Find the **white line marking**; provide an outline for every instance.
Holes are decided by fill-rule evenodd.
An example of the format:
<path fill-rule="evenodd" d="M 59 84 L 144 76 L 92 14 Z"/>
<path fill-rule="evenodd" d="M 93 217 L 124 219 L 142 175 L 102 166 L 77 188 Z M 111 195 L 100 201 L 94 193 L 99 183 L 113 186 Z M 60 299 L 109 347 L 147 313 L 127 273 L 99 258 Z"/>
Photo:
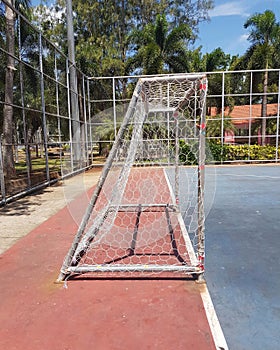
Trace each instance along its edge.
<path fill-rule="evenodd" d="M 218 350 L 229 350 L 228 346 L 226 341 L 219 321 L 209 292 L 206 283 L 202 283 L 201 286 L 200 292 L 205 311 L 206 315 L 210 328 L 216 348 Z M 179 213 L 178 218 L 180 226 L 185 242 L 192 265 L 197 263 L 197 259 L 194 250 L 187 231 L 185 227 L 183 219 L 181 213 Z M 169 189 L 174 205 L 175 203 L 175 198 L 173 190 L 167 174 L 164 168 L 164 173 Z"/>
<path fill-rule="evenodd" d="M 180 211 L 177 215 L 178 220 L 180 227 L 185 243 L 190 260 L 192 266 L 197 266 L 198 262 L 193 246 L 186 228 L 184 222 L 181 212 Z M 165 177 L 170 193 L 172 200 L 174 205 L 176 205 L 176 201 L 174 192 L 173 191 L 172 187 L 165 169 L 164 168 L 164 173 Z"/>
<path fill-rule="evenodd" d="M 227 173 L 223 174 L 217 174 L 217 178 L 219 176 L 225 176 L 242 177 L 246 177 L 261 178 L 276 179 L 280 179 L 280 177 L 276 176 L 271 176 L 263 175 L 265 176 L 258 175 L 242 174 L 234 174 Z"/>
<path fill-rule="evenodd" d="M 218 318 L 215 309 L 210 295 L 207 287 L 205 282 L 205 284 L 203 284 L 200 292 L 206 314 L 208 321 L 213 337 L 215 345 L 217 349 L 218 350 L 227 350 L 229 349 L 225 338 Z"/>

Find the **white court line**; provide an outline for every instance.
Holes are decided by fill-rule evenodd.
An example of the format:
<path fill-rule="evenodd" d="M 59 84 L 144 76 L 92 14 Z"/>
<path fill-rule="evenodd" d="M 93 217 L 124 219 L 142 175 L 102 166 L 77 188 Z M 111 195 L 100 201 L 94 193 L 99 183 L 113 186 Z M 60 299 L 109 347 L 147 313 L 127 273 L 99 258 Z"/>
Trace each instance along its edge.
<path fill-rule="evenodd" d="M 187 250 L 190 260 L 192 266 L 196 266 L 198 263 L 197 256 L 196 258 L 195 252 L 188 233 L 185 226 L 181 213 L 178 213 L 178 219 L 180 228 L 186 245 Z M 176 200 L 174 192 L 165 169 L 164 168 L 164 173 L 165 177 L 169 190 L 173 204 L 176 205 Z"/>
<path fill-rule="evenodd" d="M 261 178 L 276 179 L 280 179 L 280 176 L 271 176 L 263 175 L 265 176 L 257 175 L 241 174 L 229 174 L 231 173 L 227 174 L 228 173 L 224 174 L 217 174 L 217 176 L 225 176 L 242 177 L 246 177 Z"/>
<path fill-rule="evenodd" d="M 207 286 L 206 281 L 201 283 L 200 293 L 205 311 L 208 322 L 213 338 L 215 346 L 217 350 L 227 350 L 229 349 L 225 338 L 218 318 L 215 309 L 209 292 Z M 181 230 L 182 230 L 183 235 L 190 258 L 193 264 L 197 259 L 191 242 L 187 231 L 185 227 L 181 213 L 179 213 L 178 217 Z M 165 169 L 164 170 L 165 177 L 168 185 L 172 200 L 173 200 L 173 204 L 176 204 L 175 196 L 172 187 Z"/>
<path fill-rule="evenodd" d="M 206 283 L 205 284 L 200 292 L 203 303 L 207 318 L 213 337 L 215 345 L 217 350 L 227 350 L 229 349 L 225 338 L 218 318 L 211 298 Z"/>

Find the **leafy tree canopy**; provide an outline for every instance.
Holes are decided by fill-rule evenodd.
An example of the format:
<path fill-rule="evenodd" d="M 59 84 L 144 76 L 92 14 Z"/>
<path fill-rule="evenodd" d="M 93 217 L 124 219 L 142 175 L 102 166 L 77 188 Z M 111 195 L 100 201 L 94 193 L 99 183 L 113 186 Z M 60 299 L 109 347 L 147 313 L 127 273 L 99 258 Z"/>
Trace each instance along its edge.
<path fill-rule="evenodd" d="M 156 19 L 156 23 L 147 25 L 143 30 L 137 30 L 133 31 L 130 37 L 131 42 L 134 43 L 135 54 L 128 59 L 127 66 L 128 70 L 140 68 L 141 73 L 148 74 L 158 74 L 168 72 L 184 72 L 190 70 L 188 52 L 186 48 L 187 46 L 187 42 L 193 38 L 192 32 L 188 25 L 182 24 L 177 27 L 170 29 L 165 15 L 158 15 Z"/>
<path fill-rule="evenodd" d="M 135 48 L 135 44 L 130 40 L 132 32 L 136 30 L 148 32 L 152 24 L 154 25 L 159 14 L 165 17 L 169 31 L 176 29 L 172 34 L 178 36 L 178 29 L 185 31 L 188 27 L 194 39 L 198 32 L 200 22 L 209 20 L 208 12 L 213 6 L 214 0 L 175 0 L 171 2 L 166 0 L 149 0 L 145 1 L 131 0 L 123 0 L 119 1 L 111 0 L 90 0 L 86 1 L 73 0 L 75 41 L 76 47 L 76 61 L 83 72 L 90 76 L 107 76 L 127 74 L 127 61 L 131 55 L 131 50 Z M 47 36 L 66 52 L 67 48 L 65 39 L 66 23 L 64 0 L 56 0 L 55 4 L 50 8 L 43 6 L 36 12 L 34 17 Z M 180 50 L 183 56 L 185 54 L 184 50 Z"/>

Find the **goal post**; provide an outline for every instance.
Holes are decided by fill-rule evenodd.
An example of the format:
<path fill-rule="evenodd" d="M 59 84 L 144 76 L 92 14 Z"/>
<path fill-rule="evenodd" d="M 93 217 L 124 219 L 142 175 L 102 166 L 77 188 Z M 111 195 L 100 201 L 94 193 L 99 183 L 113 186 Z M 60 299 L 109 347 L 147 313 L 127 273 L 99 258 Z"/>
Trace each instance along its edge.
<path fill-rule="evenodd" d="M 71 246 L 63 262 L 58 282 L 73 274 L 98 273 L 108 274 L 121 274 L 129 272 L 137 274 L 168 273 L 178 272 L 184 274 L 201 275 L 204 271 L 204 179 L 205 153 L 205 115 L 207 84 L 206 76 L 202 74 L 182 74 L 139 78 L 115 141 L 110 151 L 98 182 Z"/>

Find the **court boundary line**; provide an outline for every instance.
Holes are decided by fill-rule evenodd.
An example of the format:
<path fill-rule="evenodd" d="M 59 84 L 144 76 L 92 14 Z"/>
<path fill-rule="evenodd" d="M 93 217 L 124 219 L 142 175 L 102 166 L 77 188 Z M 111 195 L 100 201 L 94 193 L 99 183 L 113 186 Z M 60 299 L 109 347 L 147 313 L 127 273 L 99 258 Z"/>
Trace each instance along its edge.
<path fill-rule="evenodd" d="M 241 177 L 249 177 L 261 179 L 264 178 L 275 180 L 279 180 L 280 178 L 280 176 L 273 176 L 265 175 L 261 176 L 263 175 L 246 174 L 237 174 L 229 173 L 225 173 L 223 174 L 219 174 L 219 176 L 224 176 Z"/>
<path fill-rule="evenodd" d="M 203 282 L 197 282 L 201 284 L 200 293 L 207 319 L 213 338 L 215 346 L 217 350 L 229 350 L 222 328 L 215 310 L 215 308 L 213 303 L 205 279 Z M 184 238 L 190 259 L 192 264 L 197 260 L 194 249 L 191 242 L 190 238 L 184 224 L 183 218 L 180 211 L 178 217 L 180 227 L 182 230 L 182 234 Z M 173 203 L 176 204 L 175 195 L 167 174 L 166 172 L 166 168 L 164 168 L 164 173 Z"/>
<path fill-rule="evenodd" d="M 229 350 L 223 331 L 219 320 L 214 307 L 206 282 L 202 283 L 205 287 L 200 292 L 207 319 L 209 324 L 214 341 L 217 350 Z"/>
<path fill-rule="evenodd" d="M 179 224 L 183 237 L 187 250 L 190 260 L 192 266 L 197 266 L 198 262 L 194 249 L 187 231 L 180 210 L 177 214 L 177 216 Z M 163 169 L 164 171 L 165 179 L 168 186 L 172 201 L 175 206 L 177 206 L 176 204 L 176 200 L 174 192 L 165 169 Z"/>

